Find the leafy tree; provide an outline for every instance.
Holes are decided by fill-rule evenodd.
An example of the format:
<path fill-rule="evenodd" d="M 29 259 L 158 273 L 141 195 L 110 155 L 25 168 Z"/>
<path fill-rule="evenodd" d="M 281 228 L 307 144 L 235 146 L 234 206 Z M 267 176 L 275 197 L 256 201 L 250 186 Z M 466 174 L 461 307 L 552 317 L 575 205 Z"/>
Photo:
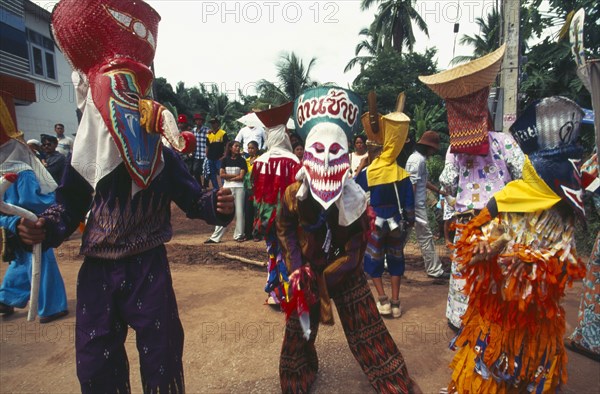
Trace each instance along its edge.
<path fill-rule="evenodd" d="M 380 47 L 377 38 L 369 28 L 364 28 L 359 32 L 359 36 L 364 36 L 364 39 L 355 47 L 355 57 L 349 61 L 344 70 L 345 74 L 359 64 L 361 72 L 364 71 L 365 67 L 372 62 L 379 51 Z M 361 52 L 366 52 L 366 54 L 361 55 Z M 357 83 L 357 80 L 353 81 Z"/>
<path fill-rule="evenodd" d="M 424 101 L 414 107 L 413 116 L 411 123 L 411 130 L 415 131 L 416 137 L 417 139 L 421 137 L 424 132 L 428 130 L 432 130 L 440 132 L 447 132 L 447 125 L 445 115 L 445 108 L 440 105 L 427 106 L 426 102 Z"/>
<path fill-rule="evenodd" d="M 549 4 L 549 10 L 541 19 L 542 26 L 560 26 L 564 24 L 568 14 L 576 11 L 581 8 L 585 9 L 586 15 L 584 31 L 584 42 L 590 58 L 600 58 L 600 29 L 597 28 L 600 24 L 600 4 L 597 0 L 527 0 L 530 9 L 535 9 L 540 7 L 544 1 Z"/>
<path fill-rule="evenodd" d="M 153 90 L 154 96 L 156 100 L 164 105 L 169 104 L 176 107 L 179 103 L 179 99 L 173 90 L 172 86 L 168 83 L 166 79 L 161 77 L 159 77 L 154 79 Z"/>
<path fill-rule="evenodd" d="M 459 40 L 459 45 L 466 45 L 474 48 L 472 56 L 457 56 L 452 59 L 451 64 L 457 64 L 473 60 L 493 51 L 499 47 L 501 26 L 499 13 L 495 8 L 487 16 L 485 19 L 481 17 L 476 18 L 476 24 L 478 25 L 480 33 L 472 36 L 468 35 L 463 35 Z"/>
<path fill-rule="evenodd" d="M 446 120 L 446 111 L 444 107 L 440 105 L 427 106 L 425 100 L 414 107 L 413 115 L 411 121 L 411 130 L 415 136 L 415 142 L 419 139 L 425 131 L 430 130 L 437 131 L 440 135 L 440 149 L 438 153 L 429 159 L 426 163 L 429 175 L 429 179 L 433 182 L 437 184 L 440 175 L 443 170 L 445 162 L 445 154 L 449 146 L 449 138 Z"/>
<path fill-rule="evenodd" d="M 576 74 L 576 66 L 571 52 L 567 37 L 546 37 L 543 41 L 531 47 L 526 53 L 527 61 L 522 67 L 524 78 L 520 88 L 522 95 L 521 108 L 527 105 L 534 100 L 554 95 L 562 95 L 572 99 L 582 106 L 590 108 L 591 102 L 589 94 L 582 84 Z M 586 16 L 584 30 L 584 44 L 587 49 L 589 58 L 600 58 L 600 48 L 600 2 L 593 0 L 548 0 L 549 6 L 549 12 L 541 18 L 544 25 L 557 27 L 565 24 L 568 14 L 582 8 L 586 9 Z M 542 0 L 530 0 L 530 8 L 540 7 Z"/>
<path fill-rule="evenodd" d="M 435 48 L 429 48 L 422 54 L 416 52 L 403 54 L 397 52 L 391 49 L 383 49 L 370 65 L 360 75 L 359 81 L 353 85 L 353 89 L 364 98 L 373 89 L 377 95 L 378 108 L 381 113 L 389 113 L 395 108 L 396 100 L 399 93 L 404 91 L 406 95 L 406 106 L 405 111 L 410 117 L 414 112 L 414 107 L 424 101 L 427 108 L 442 104 L 442 100 L 417 79 L 419 75 L 429 75 L 437 72 L 437 64 L 433 59 L 437 51 Z"/>
<path fill-rule="evenodd" d="M 201 113 L 205 114 L 209 111 L 208 100 L 206 90 L 202 84 L 197 87 L 195 86 L 187 89 L 187 96 L 189 100 L 189 108 L 192 113 Z"/>
<path fill-rule="evenodd" d="M 228 132 L 229 136 L 233 138 L 240 127 L 239 123 L 236 120 L 246 113 L 246 112 L 242 104 L 236 101 L 230 101 L 228 97 L 225 93 L 219 92 L 217 85 L 211 85 L 211 89 L 208 93 L 208 111 L 211 117 L 215 117 L 220 120 L 222 129 Z"/>
<path fill-rule="evenodd" d="M 433 155 L 426 161 L 426 165 L 428 172 L 428 180 L 437 185 L 439 185 L 439 178 L 444 168 L 445 164 L 445 155 L 447 148 L 443 149 L 441 148 L 438 154 Z"/>
<path fill-rule="evenodd" d="M 494 8 L 485 18 L 481 17 L 476 18 L 476 23 L 479 28 L 479 33 L 472 36 L 468 35 L 464 35 L 459 39 L 459 44 L 469 46 L 473 48 L 473 54 L 469 56 L 457 56 L 451 60 L 452 65 L 470 61 L 485 55 L 497 49 L 500 45 L 500 38 L 502 27 L 502 23 L 498 10 Z M 526 51 L 528 47 L 527 43 L 534 36 L 539 38 L 548 23 L 544 21 L 537 7 L 522 5 L 520 9 L 520 42 L 522 52 Z"/>
<path fill-rule="evenodd" d="M 525 93 L 524 100 L 521 105 L 527 105 L 532 101 L 541 98 L 556 95 L 561 95 L 574 99 L 584 105 L 589 103 L 589 95 L 586 95 L 585 89 L 582 89 L 582 84 L 576 74 L 576 66 L 570 51 L 570 46 L 568 42 L 564 41 L 558 43 L 553 41 L 550 37 L 546 37 L 542 42 L 532 47 L 527 56 L 528 62 L 521 67 L 527 78 L 522 82 L 520 90 Z"/>
<path fill-rule="evenodd" d="M 402 48 L 405 47 L 411 52 L 416 41 L 413 30 L 413 21 L 419 29 L 429 36 L 427 25 L 414 7 L 416 0 L 362 0 L 361 5 L 361 10 L 366 10 L 376 3 L 379 3 L 377 13 L 371 26 L 371 30 L 379 42 L 378 46 L 385 47 L 390 47 L 401 54 Z"/>
<path fill-rule="evenodd" d="M 316 62 L 316 58 L 312 58 L 306 67 L 303 61 L 293 52 L 282 55 L 276 65 L 278 82 L 277 84 L 263 79 L 258 82 L 257 90 L 264 101 L 274 105 L 279 105 L 292 100 L 299 96 L 301 92 L 310 87 L 317 86 L 317 83 L 311 79 L 310 74 L 312 68 Z"/>
<path fill-rule="evenodd" d="M 181 81 L 177 83 L 175 90 L 175 94 L 178 99 L 177 109 L 180 114 L 184 114 L 188 116 L 192 116 L 191 115 L 190 101 L 188 91 L 185 87 L 185 83 Z"/>

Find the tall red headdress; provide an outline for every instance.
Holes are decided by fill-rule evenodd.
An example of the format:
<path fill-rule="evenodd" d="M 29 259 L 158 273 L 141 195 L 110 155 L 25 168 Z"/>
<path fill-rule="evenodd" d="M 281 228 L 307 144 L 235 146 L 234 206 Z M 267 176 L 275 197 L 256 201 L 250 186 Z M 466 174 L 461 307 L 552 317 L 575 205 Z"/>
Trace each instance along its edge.
<path fill-rule="evenodd" d="M 132 179 L 140 189 L 146 188 L 161 169 L 161 135 L 178 151 L 193 149 L 194 135 L 179 134 L 174 116 L 165 108 L 150 98 L 153 75 L 149 67 L 154 58 L 158 27 L 160 17 L 154 9 L 141 0 L 61 0 L 55 8 L 52 17 L 52 29 L 58 45 L 74 68 L 86 76 L 93 105 L 86 104 L 75 142 L 72 158 L 72 165 L 93 187 L 99 179 L 108 174 L 122 161 L 125 165 Z M 100 114 L 104 124 L 99 123 L 96 113 Z M 115 144 L 107 143 L 108 133 Z"/>
<path fill-rule="evenodd" d="M 52 30 L 57 43 L 61 50 L 74 68 L 88 75 L 91 69 L 96 68 L 112 60 L 119 58 L 128 58 L 148 66 L 152 63 L 155 54 L 158 28 L 160 16 L 151 6 L 142 1 L 118 0 L 61 0 L 54 9 L 52 16 Z"/>

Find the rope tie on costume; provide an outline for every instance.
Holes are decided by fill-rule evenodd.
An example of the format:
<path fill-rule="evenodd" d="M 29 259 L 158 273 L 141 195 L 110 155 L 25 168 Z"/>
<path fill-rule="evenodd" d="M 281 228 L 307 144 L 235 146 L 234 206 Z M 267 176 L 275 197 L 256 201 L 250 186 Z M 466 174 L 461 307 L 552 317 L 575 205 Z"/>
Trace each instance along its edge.
<path fill-rule="evenodd" d="M 325 240 L 322 247 L 325 254 L 328 254 L 331 246 L 332 236 L 330 227 L 328 223 L 329 222 L 325 222 L 327 231 L 326 234 Z"/>
<path fill-rule="evenodd" d="M 334 324 L 330 298 L 328 292 L 326 278 L 326 274 L 324 271 L 316 273 L 316 284 L 318 291 L 320 306 L 320 323 L 330 325 Z M 332 252 L 331 249 L 333 239 L 331 229 L 327 220 L 329 212 L 329 210 L 322 210 L 319 215 L 316 222 L 313 224 L 302 224 L 303 229 L 308 232 L 314 232 L 321 228 L 324 224 L 327 230 L 324 242 L 322 248 L 330 263 L 340 252 L 340 248 L 335 248 Z"/>
<path fill-rule="evenodd" d="M 301 225 L 304 230 L 311 233 L 316 231 L 325 225 L 326 229 L 326 235 L 322 246 L 322 250 L 328 255 L 331 248 L 332 240 L 332 234 L 330 226 L 327 220 L 329 215 L 329 210 L 322 210 L 319 215 L 316 222 L 313 224 L 303 224 Z"/>

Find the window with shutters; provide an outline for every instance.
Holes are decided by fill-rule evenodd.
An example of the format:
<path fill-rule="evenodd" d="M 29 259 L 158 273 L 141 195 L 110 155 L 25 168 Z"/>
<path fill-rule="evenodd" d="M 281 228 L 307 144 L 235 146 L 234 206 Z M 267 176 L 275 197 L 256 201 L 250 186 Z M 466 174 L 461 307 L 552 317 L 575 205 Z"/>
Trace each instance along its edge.
<path fill-rule="evenodd" d="M 57 81 L 56 68 L 55 49 L 53 41 L 49 38 L 41 34 L 27 28 L 27 33 L 30 56 L 31 73 L 35 76 Z"/>

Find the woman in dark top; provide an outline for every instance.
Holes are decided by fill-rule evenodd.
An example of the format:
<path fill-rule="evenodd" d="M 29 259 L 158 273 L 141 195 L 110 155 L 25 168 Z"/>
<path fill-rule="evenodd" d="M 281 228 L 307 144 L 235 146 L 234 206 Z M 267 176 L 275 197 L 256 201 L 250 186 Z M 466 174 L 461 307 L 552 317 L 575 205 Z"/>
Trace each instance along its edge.
<path fill-rule="evenodd" d="M 246 161 L 241 155 L 241 145 L 239 141 L 234 141 L 227 144 L 224 157 L 222 158 L 220 172 L 220 176 L 223 181 L 223 188 L 230 188 L 234 197 L 235 211 L 235 221 L 234 240 L 241 242 L 245 241 L 244 230 L 244 186 L 243 179 L 248 169 Z M 225 227 L 221 226 L 217 226 L 214 232 L 211 236 L 205 243 L 219 243 L 225 231 Z"/>

